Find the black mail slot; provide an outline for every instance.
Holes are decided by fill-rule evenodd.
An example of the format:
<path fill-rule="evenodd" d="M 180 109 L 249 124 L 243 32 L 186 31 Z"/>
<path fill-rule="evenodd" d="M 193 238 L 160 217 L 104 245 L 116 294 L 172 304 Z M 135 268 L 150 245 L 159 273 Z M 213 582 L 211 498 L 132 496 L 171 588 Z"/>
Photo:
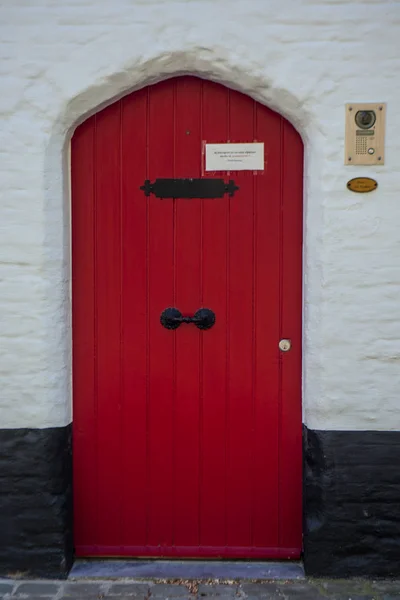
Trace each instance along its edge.
<path fill-rule="evenodd" d="M 226 193 L 232 196 L 239 188 L 232 179 L 227 183 L 222 179 L 195 179 L 191 178 L 175 179 L 156 179 L 152 184 L 149 180 L 145 180 L 144 185 L 139 188 L 144 191 L 146 196 L 153 194 L 158 198 L 185 198 L 189 199 L 200 198 L 222 198 Z"/>

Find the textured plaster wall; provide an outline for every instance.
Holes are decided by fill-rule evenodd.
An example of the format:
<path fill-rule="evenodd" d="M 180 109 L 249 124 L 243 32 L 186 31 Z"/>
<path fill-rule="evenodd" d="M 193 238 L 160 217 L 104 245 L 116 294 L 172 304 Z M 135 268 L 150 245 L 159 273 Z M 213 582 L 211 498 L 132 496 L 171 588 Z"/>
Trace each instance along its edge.
<path fill-rule="evenodd" d="M 0 158 L 0 427 L 47 427 L 67 424 L 71 418 L 71 340 L 69 187 L 68 146 L 73 129 L 84 117 L 126 92 L 168 76 L 187 72 L 215 80 L 244 92 L 285 115 L 301 133 L 305 144 L 304 349 L 304 419 L 309 427 L 323 429 L 400 429 L 398 402 L 400 354 L 400 110 L 400 3 L 395 1 L 285 0 L 185 0 L 178 1 L 142 0 L 2 0 L 0 10 L 1 31 Z M 357 101 L 387 102 L 386 164 L 378 168 L 343 166 L 344 103 Z M 378 178 L 379 189 L 370 195 L 357 195 L 346 191 L 346 181 L 359 174 Z"/>

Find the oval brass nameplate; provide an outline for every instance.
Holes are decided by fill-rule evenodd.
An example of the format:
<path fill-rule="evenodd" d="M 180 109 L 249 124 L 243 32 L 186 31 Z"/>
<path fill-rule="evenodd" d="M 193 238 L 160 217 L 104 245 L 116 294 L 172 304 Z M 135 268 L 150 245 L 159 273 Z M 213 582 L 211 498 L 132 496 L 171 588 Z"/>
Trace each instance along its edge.
<path fill-rule="evenodd" d="M 378 183 L 374 179 L 366 177 L 358 177 L 350 180 L 347 184 L 347 188 L 353 192 L 362 193 L 366 193 L 370 192 L 374 190 L 378 187 Z"/>

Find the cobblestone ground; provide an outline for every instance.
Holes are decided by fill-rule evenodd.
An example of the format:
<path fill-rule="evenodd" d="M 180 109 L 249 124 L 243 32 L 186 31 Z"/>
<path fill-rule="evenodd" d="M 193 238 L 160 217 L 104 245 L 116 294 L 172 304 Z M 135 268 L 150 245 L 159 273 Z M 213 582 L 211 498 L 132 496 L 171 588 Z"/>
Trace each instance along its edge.
<path fill-rule="evenodd" d="M 118 581 L 100 580 L 92 581 L 32 581 L 22 580 L 18 581 L 0 580 L 0 600 L 140 600 L 203 600 L 241 600 L 254 600 L 258 598 L 264 600 L 320 600 L 324 599 L 339 600 L 387 600 L 400 599 L 400 581 L 334 580 L 305 580 L 249 582 L 207 583 L 199 583 L 191 581 L 175 583 L 159 582 Z"/>

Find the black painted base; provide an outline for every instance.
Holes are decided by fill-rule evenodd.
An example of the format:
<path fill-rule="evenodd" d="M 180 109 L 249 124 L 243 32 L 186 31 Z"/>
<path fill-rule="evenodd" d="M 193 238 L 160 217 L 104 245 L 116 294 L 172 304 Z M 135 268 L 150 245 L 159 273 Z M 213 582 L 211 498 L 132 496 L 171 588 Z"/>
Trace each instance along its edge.
<path fill-rule="evenodd" d="M 316 576 L 345 577 L 377 577 L 400 576 L 400 432 L 342 431 L 313 431 L 304 427 L 304 562 L 306 574 Z M 71 425 L 63 428 L 0 430 L 0 578 L 14 575 L 66 578 L 73 561 L 72 518 L 72 480 Z"/>
<path fill-rule="evenodd" d="M 304 428 L 304 562 L 307 575 L 339 577 L 379 577 L 400 576 L 400 432 L 368 431 L 314 431 Z"/>
<path fill-rule="evenodd" d="M 71 426 L 59 428 L 39 429 L 14 429 L 0 430 L 0 577 L 15 576 L 66 577 L 73 561 L 72 524 L 72 481 Z"/>

